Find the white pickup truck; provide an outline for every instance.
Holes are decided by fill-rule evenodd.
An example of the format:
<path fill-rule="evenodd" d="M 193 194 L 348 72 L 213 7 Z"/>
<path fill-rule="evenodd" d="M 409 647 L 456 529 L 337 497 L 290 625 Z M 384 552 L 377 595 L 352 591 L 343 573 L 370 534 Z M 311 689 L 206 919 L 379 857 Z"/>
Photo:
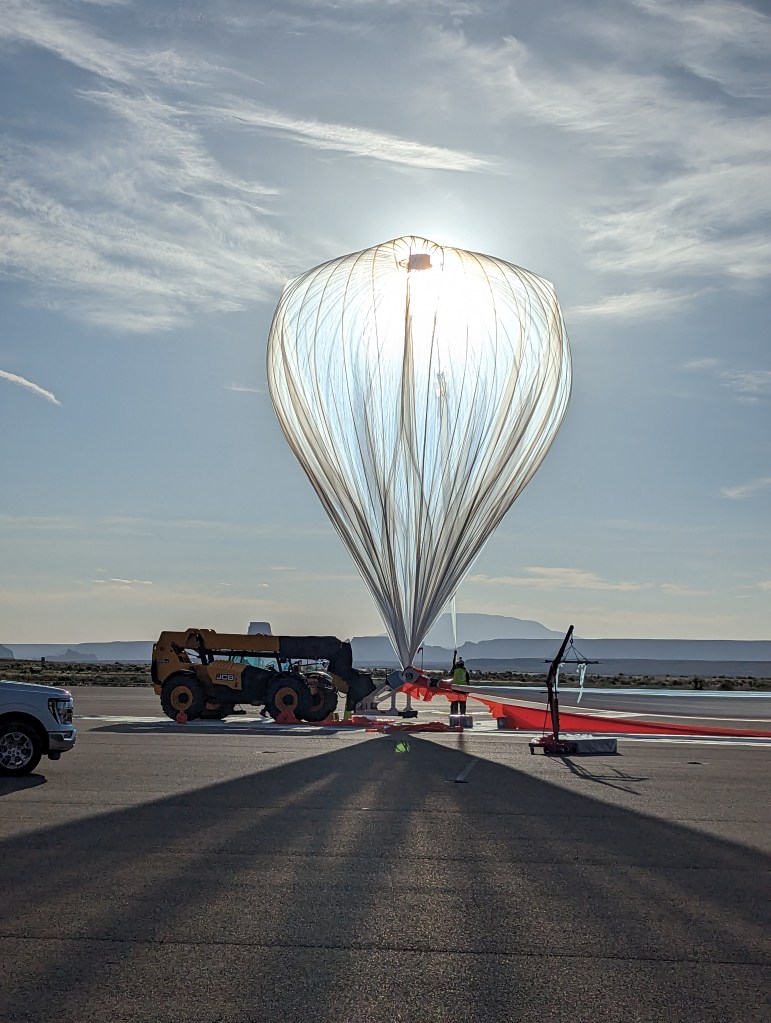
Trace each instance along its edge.
<path fill-rule="evenodd" d="M 51 760 L 58 760 L 62 753 L 72 749 L 76 740 L 76 730 L 72 723 L 73 703 L 71 693 L 64 689 L 22 682 L 0 680 L 0 775 L 18 776 L 28 774 L 35 769 L 44 754 Z"/>

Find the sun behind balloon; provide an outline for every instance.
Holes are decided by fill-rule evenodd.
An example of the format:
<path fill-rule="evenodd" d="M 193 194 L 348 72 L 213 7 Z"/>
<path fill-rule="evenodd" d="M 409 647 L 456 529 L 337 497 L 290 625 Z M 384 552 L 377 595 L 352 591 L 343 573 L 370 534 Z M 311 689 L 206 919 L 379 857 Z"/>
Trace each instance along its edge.
<path fill-rule="evenodd" d="M 286 284 L 270 329 L 267 359 L 269 389 L 280 426 L 372 594 L 403 667 L 410 664 L 428 632 L 497 525 L 539 467 L 559 429 L 568 405 L 572 374 L 568 340 L 554 287 L 541 277 L 499 259 L 446 246 L 416 237 L 403 237 L 322 264 Z"/>

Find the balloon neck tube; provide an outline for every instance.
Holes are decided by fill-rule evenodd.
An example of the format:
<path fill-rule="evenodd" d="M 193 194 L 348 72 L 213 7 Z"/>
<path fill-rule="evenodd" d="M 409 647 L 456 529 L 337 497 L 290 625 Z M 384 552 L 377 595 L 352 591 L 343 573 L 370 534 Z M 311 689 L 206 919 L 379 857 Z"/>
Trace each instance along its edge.
<path fill-rule="evenodd" d="M 408 665 L 401 671 L 400 676 L 402 684 L 415 682 L 419 679 L 421 674 L 419 670 L 412 665 Z"/>

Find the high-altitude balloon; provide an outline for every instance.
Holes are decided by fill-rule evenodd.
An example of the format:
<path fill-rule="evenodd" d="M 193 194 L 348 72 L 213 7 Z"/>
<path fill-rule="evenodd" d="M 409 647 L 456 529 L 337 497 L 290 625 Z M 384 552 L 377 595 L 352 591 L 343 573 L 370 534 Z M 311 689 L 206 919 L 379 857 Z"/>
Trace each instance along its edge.
<path fill-rule="evenodd" d="M 571 367 L 568 340 L 553 286 L 541 277 L 499 259 L 438 244 L 419 237 L 404 237 L 321 264 L 286 284 L 274 316 L 268 346 L 268 381 L 274 407 L 283 432 L 369 587 L 403 667 L 411 664 L 418 648 L 488 538 L 540 465 L 563 420 L 570 393 Z"/>

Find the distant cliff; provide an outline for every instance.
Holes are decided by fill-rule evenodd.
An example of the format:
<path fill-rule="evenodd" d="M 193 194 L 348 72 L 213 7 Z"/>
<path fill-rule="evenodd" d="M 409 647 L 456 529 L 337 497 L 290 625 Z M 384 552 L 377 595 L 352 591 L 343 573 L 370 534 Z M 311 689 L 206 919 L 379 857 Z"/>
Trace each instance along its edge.
<path fill-rule="evenodd" d="M 771 640 L 753 641 L 654 639 L 586 639 L 577 637 L 574 644 L 584 656 L 602 663 L 589 669 L 592 674 L 600 674 L 751 675 L 768 678 L 768 666 L 771 661 Z M 461 613 L 457 617 L 458 652 L 471 670 L 503 672 L 510 671 L 540 672 L 545 670 L 544 662 L 554 657 L 564 633 L 551 630 L 540 623 L 507 616 Z M 37 659 L 43 656 L 51 660 L 149 663 L 152 651 L 152 640 L 69 644 L 12 644 L 11 648 L 0 646 L 0 658 Z M 450 615 L 444 614 L 430 632 L 426 643 L 415 659 L 418 667 L 448 671 L 452 663 L 453 637 Z M 354 662 L 358 667 L 397 667 L 398 663 L 389 639 L 384 635 L 353 637 L 352 642 Z M 254 623 L 254 627 L 267 632 L 269 623 Z"/>
<path fill-rule="evenodd" d="M 646 661 L 655 662 L 659 668 L 664 664 L 729 663 L 768 663 L 771 659 L 771 641 L 695 641 L 583 640 L 578 644 L 581 654 L 606 666 L 614 665 L 611 672 L 631 670 L 623 667 L 624 662 L 639 665 Z M 553 641 L 494 641 L 462 645 L 458 652 L 470 669 L 503 671 L 508 670 L 545 671 L 544 662 L 553 659 L 560 643 Z M 354 662 L 363 667 L 396 666 L 397 659 L 386 638 L 362 638 L 353 640 Z M 452 651 L 437 647 L 428 647 L 416 659 L 417 666 L 434 669 L 450 667 Z M 605 669 L 592 667 L 592 671 L 607 673 Z"/>
<path fill-rule="evenodd" d="M 520 619 L 510 616 L 460 612 L 456 617 L 457 643 L 478 642 L 493 640 L 548 639 L 561 640 L 565 633 L 549 629 L 537 621 Z M 445 613 L 439 618 L 426 637 L 426 646 L 437 646 L 452 650 L 456 642 L 453 634 L 451 614 Z"/>
<path fill-rule="evenodd" d="M 96 662 L 100 659 L 92 652 L 76 649 L 68 648 L 60 653 L 56 653 L 48 656 L 47 659 L 53 661 L 75 663 Z"/>
<path fill-rule="evenodd" d="M 84 643 L 67 645 L 59 644 L 14 644 L 13 649 L 16 658 L 21 660 L 26 659 L 38 660 L 41 656 L 53 660 L 81 661 L 134 662 L 149 662 L 152 654 L 153 641 L 115 641 L 99 643 Z"/>

